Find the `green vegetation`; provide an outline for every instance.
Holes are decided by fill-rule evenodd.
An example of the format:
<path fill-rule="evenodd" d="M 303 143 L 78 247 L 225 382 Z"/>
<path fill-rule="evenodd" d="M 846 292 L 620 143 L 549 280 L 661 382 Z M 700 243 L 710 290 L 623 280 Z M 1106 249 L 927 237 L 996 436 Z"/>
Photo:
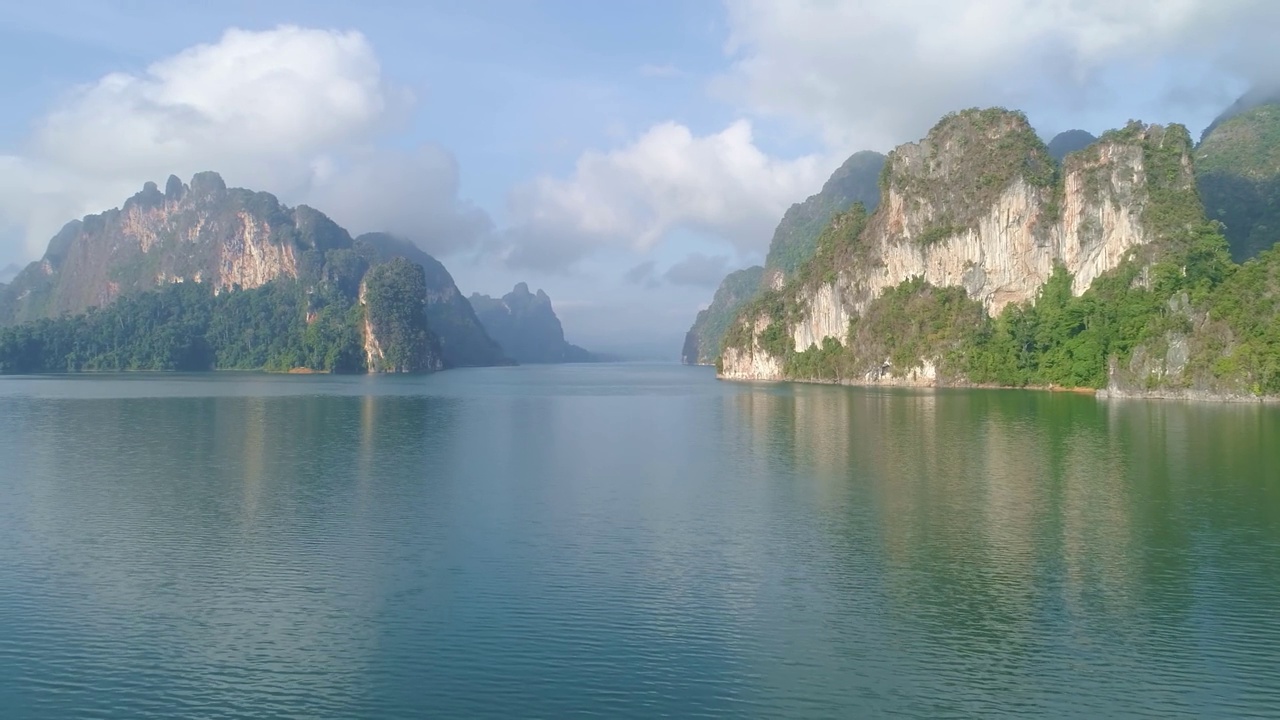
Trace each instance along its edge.
<path fill-rule="evenodd" d="M 171 283 L 157 290 L 130 294 L 105 307 L 0 329 L 0 373 L 43 373 L 97 371 L 202 371 L 214 369 L 289 371 L 296 369 L 340 373 L 391 370 L 436 370 L 439 354 L 434 335 L 428 331 L 423 307 L 426 289 L 421 268 L 401 258 L 375 267 L 365 276 L 367 313 L 386 356 L 386 367 L 366 368 L 363 328 L 366 313 L 349 286 L 350 258 L 339 254 L 324 270 L 327 279 L 313 285 L 283 278 L 253 289 L 216 293 L 211 285 L 193 282 Z"/>
<path fill-rule="evenodd" d="M 362 298 L 367 310 L 368 323 L 382 350 L 382 358 L 375 358 L 375 367 L 369 368 L 376 372 L 420 372 L 435 369 L 440 355 L 438 345 L 428 328 L 425 306 L 426 290 L 425 274 L 423 268 L 403 258 L 396 258 L 386 263 L 374 266 L 365 276 Z"/>
<path fill-rule="evenodd" d="M 969 228 L 973 228 L 1004 191 L 1019 177 L 1035 188 L 1053 190 L 1059 183 L 1058 165 L 1023 113 L 1000 108 L 967 110 L 947 115 L 932 129 L 924 141 L 900 148 L 891 153 L 882 175 L 881 184 L 884 191 L 894 191 L 927 204 L 934 210 L 936 222 L 916 240 L 924 244 L 931 244 Z"/>
<path fill-rule="evenodd" d="M 964 370 L 959 364 L 965 342 L 984 327 L 986 318 L 982 305 L 968 297 L 964 290 L 957 287 L 937 288 L 917 276 L 887 290 L 869 305 L 866 312 L 852 321 L 843 345 L 833 338 L 825 338 L 822 347 L 813 346 L 803 352 L 791 352 L 783 356 L 785 370 L 790 377 L 826 380 L 857 379 L 886 369 L 900 375 L 932 358 L 938 362 L 937 370 L 945 376 L 954 375 Z"/>
<path fill-rule="evenodd" d="M 1196 152 L 1197 183 L 1209 217 L 1222 222 L 1234 256 L 1239 262 L 1253 257 L 1275 245 L 1280 239 L 1280 104 L 1266 104 L 1247 109 L 1215 124 L 1207 134 Z"/>
<path fill-rule="evenodd" d="M 821 346 L 795 353 L 785 323 L 774 319 L 757 339 L 761 348 L 783 361 L 786 374 L 793 378 L 828 380 L 857 379 L 884 369 L 899 376 L 926 360 L 933 361 L 942 381 L 1013 386 L 1106 387 L 1111 359 L 1125 366 L 1137 348 L 1166 339 L 1169 333 L 1193 333 L 1189 312 L 1199 308 L 1227 328 L 1236 346 L 1221 362 L 1204 356 L 1212 348 L 1193 349 L 1190 365 L 1214 369 L 1217 381 L 1242 372 L 1266 392 L 1280 391 L 1280 251 L 1240 268 L 1230 262 L 1224 238 L 1208 225 L 1202 225 L 1194 240 L 1181 255 L 1167 257 L 1155 265 L 1146 284 L 1140 281 L 1138 265 L 1131 260 L 1098 280 L 1081 297 L 1071 295 L 1072 277 L 1060 266 L 1041 289 L 1035 302 L 1007 306 L 997 318 L 987 317 L 981 305 L 958 287 L 938 288 L 915 277 L 885 291 L 854 321 L 842 342 L 828 337 Z M 1186 298 L 1186 307 L 1170 302 L 1170 298 Z"/>
<path fill-rule="evenodd" d="M 794 284 L 811 287 L 820 283 L 829 283 L 835 280 L 840 268 L 849 267 L 861 262 L 869 261 L 868 253 L 860 251 L 859 239 L 869 220 L 868 210 L 861 202 L 855 202 L 849 209 L 834 216 L 831 222 L 818 238 L 814 255 L 796 271 Z"/>
<path fill-rule="evenodd" d="M 363 372 L 364 364 L 357 321 L 360 311 L 335 293 L 320 290 L 310 295 L 296 282 L 274 282 L 255 289 L 214 294 L 212 287 L 197 283 L 176 283 L 154 291 L 127 296 L 104 308 L 62 318 L 41 320 L 0 330 L 0 373 L 17 373 L 140 370 L 193 371 L 216 369 L 263 369 L 280 371 L 301 368 L 330 372 Z M 306 322 L 311 308 L 312 323 Z"/>
<path fill-rule="evenodd" d="M 818 239 L 835 215 L 855 202 L 873 210 L 878 204 L 880 197 L 879 179 L 886 160 L 885 156 L 879 153 L 865 151 L 853 154 L 826 182 L 820 192 L 793 206 L 788 210 L 779 224 L 772 239 L 765 264 L 765 272 L 779 271 L 787 278 L 798 270 L 815 252 Z"/>
<path fill-rule="evenodd" d="M 721 283 L 708 307 L 698 313 L 694 323 L 687 335 L 681 360 L 687 364 L 703 364 L 711 362 L 720 354 L 722 342 L 730 325 L 740 308 L 758 292 L 764 271 L 760 265 L 729 273 Z"/>
<path fill-rule="evenodd" d="M 428 323 L 435 335 L 440 339 L 442 359 L 446 367 L 474 367 L 512 364 L 503 349 L 482 324 L 472 303 L 459 291 L 451 275 L 443 264 L 408 240 L 381 233 L 369 233 L 357 237 L 354 242 L 354 253 L 370 264 L 388 261 L 396 257 L 402 257 L 424 268 L 429 293 L 426 311 Z M 327 254 L 329 265 L 334 265 L 333 250 Z M 353 283 L 358 284 L 360 275 L 356 274 Z"/>
<path fill-rule="evenodd" d="M 790 345 L 806 284 L 832 281 L 840 270 L 875 261 L 858 255 L 866 216 L 857 212 L 838 216 L 819 241 L 818 251 L 782 290 L 766 292 L 746 306 L 726 337 L 726 347 L 757 348 L 783 361 L 784 374 L 792 378 L 837 381 L 879 377 L 886 372 L 899 377 L 926 362 L 933 363 L 940 382 L 1089 388 L 1186 389 L 1233 393 L 1280 394 L 1280 247 L 1240 266 L 1233 262 L 1220 224 L 1206 219 L 1186 158 L 1192 141 L 1184 127 L 1132 124 L 1104 135 L 1100 142 L 1140 146 L 1147 181 L 1138 187 L 1144 224 L 1155 240 L 1094 281 L 1080 297 L 1072 294 L 1073 277 L 1058 266 L 1032 302 L 1009 305 L 994 319 L 960 287 L 937 288 L 915 277 L 885 291 L 851 322 L 847 334 L 798 352 Z M 886 172 L 886 183 L 904 183 L 905 191 L 929 193 L 932 182 L 945 180 L 944 166 L 965 167 L 963 158 L 935 156 L 929 144 L 941 141 L 963 157 L 967 137 L 992 137 L 1002 133 L 1026 139 L 1020 151 L 1033 157 L 1030 165 L 1015 163 L 1014 143 L 995 143 L 995 168 L 967 186 L 962 176 L 947 187 L 962 199 L 939 194 L 929 200 L 937 207 L 988 207 L 996 198 L 983 195 L 989 177 L 1020 175 L 1032 182 L 1060 184 L 1061 173 L 1038 174 L 1041 150 L 1023 133 L 1021 116 L 988 111 L 946 118 L 924 143 L 929 171 L 902 178 Z M 938 235 L 959 231 L 957 226 L 939 225 Z M 908 158 L 895 151 L 892 163 Z M 980 135 L 958 133 L 957 125 Z M 1110 186 L 1098 180 L 1098 194 Z"/>

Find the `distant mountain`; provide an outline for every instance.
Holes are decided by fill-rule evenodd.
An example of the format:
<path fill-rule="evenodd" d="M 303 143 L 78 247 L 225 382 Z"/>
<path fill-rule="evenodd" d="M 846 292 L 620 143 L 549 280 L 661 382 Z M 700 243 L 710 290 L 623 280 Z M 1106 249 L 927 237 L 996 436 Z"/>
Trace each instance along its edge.
<path fill-rule="evenodd" d="M 1280 96 L 1269 102 L 1267 97 L 1255 95 L 1242 98 L 1212 124 L 1195 151 L 1197 183 L 1208 217 L 1223 223 L 1233 257 L 1238 261 L 1249 259 L 1274 246 L 1280 239 Z"/>
<path fill-rule="evenodd" d="M 378 233 L 353 241 L 348 232 L 319 211 L 304 205 L 289 209 L 268 193 L 228 187 L 216 172 L 195 174 L 189 185 L 171 175 L 163 192 L 152 182 L 118 208 L 70 222 L 51 240 L 45 255 L 0 287 L 0 326 L 69 316 L 55 336 L 23 329 L 10 334 L 9 368 L 68 370 L 113 369 L 305 368 L 344 371 L 419 371 L 464 365 L 488 365 L 510 363 L 487 333 L 443 266 L 411 243 Z M 373 279 L 377 301 L 372 308 L 363 300 Z M 109 314 L 117 324 L 114 332 L 99 325 Z M 198 285 L 199 289 L 176 291 L 174 285 Z"/>
<path fill-rule="evenodd" d="M 22 266 L 15 263 L 11 263 L 0 270 L 0 284 L 4 284 L 9 282 L 22 270 Z"/>
<path fill-rule="evenodd" d="M 788 209 L 777 227 L 771 241 L 764 269 L 763 282 L 771 286 L 793 273 L 816 252 L 818 237 L 836 213 L 848 209 L 854 202 L 860 202 L 869 210 L 874 210 L 880 199 L 879 179 L 887 156 L 871 151 L 862 151 L 850 156 L 829 178 L 820 191 Z"/>
<path fill-rule="evenodd" d="M 1076 129 L 1062 132 L 1057 135 L 1047 144 L 1048 154 L 1061 163 L 1067 154 L 1085 149 L 1098 140 L 1095 135 L 1083 130 Z"/>
<path fill-rule="evenodd" d="M 483 326 L 498 343 L 509 357 L 522 364 L 581 362 L 590 362 L 595 359 L 588 351 L 565 341 L 563 328 L 553 309 L 550 297 L 540 289 L 535 293 L 530 292 L 527 283 L 520 282 L 509 293 L 498 299 L 477 293 L 471 295 L 470 302 Z"/>
<path fill-rule="evenodd" d="M 1244 94 L 1218 115 L 1202 132 L 1200 140 L 1202 144 L 1220 125 L 1248 111 L 1260 106 L 1280 104 L 1280 87 L 1263 86 L 1254 88 Z"/>
<path fill-rule="evenodd" d="M 760 266 L 755 266 L 733 272 L 726 277 L 717 290 L 710 305 L 698 313 L 694 323 L 686 336 L 681 358 L 683 363 L 703 365 L 713 364 L 720 351 L 721 340 L 740 308 L 755 295 L 759 288 L 765 269 Z"/>

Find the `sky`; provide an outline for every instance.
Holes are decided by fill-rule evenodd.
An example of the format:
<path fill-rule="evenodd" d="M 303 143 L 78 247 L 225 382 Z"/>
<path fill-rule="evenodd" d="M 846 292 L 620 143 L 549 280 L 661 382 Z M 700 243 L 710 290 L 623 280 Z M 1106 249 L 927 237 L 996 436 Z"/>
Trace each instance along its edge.
<path fill-rule="evenodd" d="M 521 280 L 550 293 L 570 341 L 598 351 L 677 358 L 684 333 L 727 271 L 762 262 L 775 226 L 788 206 L 814 193 L 847 156 L 861 149 L 884 151 L 921 137 L 944 113 L 978 105 L 1022 109 L 1045 138 L 1074 127 L 1098 133 L 1131 120 L 1184 123 L 1196 134 L 1243 91 L 1280 80 L 1280 4 L 1270 0 L 557 0 L 346 1 L 308 0 L 184 2 L 45 0 L 0 7 L 0 82 L 7 92 L 0 114 L 0 270 L 40 258 L 50 237 L 68 220 L 119 206 L 145 182 L 217 170 L 230 185 L 272 192 L 289 204 L 312 204 L 353 232 L 388 231 L 411 239 L 446 263 L 462 291 L 501 295 Z"/>

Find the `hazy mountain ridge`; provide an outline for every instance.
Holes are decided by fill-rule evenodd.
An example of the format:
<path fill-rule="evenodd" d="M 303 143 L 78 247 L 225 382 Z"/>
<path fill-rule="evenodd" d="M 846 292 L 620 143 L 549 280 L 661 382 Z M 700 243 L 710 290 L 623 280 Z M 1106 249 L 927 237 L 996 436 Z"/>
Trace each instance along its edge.
<path fill-rule="evenodd" d="M 540 288 L 536 293 L 530 292 L 527 283 L 521 282 L 516 285 L 511 292 L 498 299 L 475 292 L 470 297 L 470 301 L 484 327 L 510 357 L 522 364 L 533 364 L 579 362 L 590 362 L 596 360 L 591 353 L 566 341 L 561 323 L 554 311 L 550 297 Z"/>
<path fill-rule="evenodd" d="M 684 364 L 712 365 L 720 353 L 722 340 L 738 310 L 760 291 L 760 286 L 765 270 L 759 265 L 729 273 L 717 289 L 710 305 L 698 313 L 693 325 L 686 335 L 681 359 Z"/>

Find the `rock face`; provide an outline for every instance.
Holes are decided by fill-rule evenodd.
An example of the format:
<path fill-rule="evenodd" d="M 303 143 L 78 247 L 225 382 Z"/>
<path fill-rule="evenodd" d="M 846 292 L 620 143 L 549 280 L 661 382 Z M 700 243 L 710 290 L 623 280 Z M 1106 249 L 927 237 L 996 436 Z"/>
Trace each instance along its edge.
<path fill-rule="evenodd" d="M 188 185 L 171 175 L 163 193 L 150 181 L 121 207 L 68 223 L 51 241 L 43 258 L 17 273 L 9 284 L 0 286 L 0 326 L 82 312 L 91 307 L 109 305 L 119 297 L 179 282 L 205 282 L 221 292 L 236 288 L 253 289 L 278 280 L 296 280 L 310 286 L 324 280 L 334 281 L 353 302 L 365 271 L 402 256 L 424 270 L 423 296 L 427 319 L 441 344 L 441 359 L 446 367 L 509 364 L 496 342 L 490 338 L 444 266 L 410 242 L 379 233 L 365 235 L 354 241 L 348 232 L 319 211 L 306 206 L 285 207 L 271 194 L 227 187 L 217 172 L 195 174 Z"/>
<path fill-rule="evenodd" d="M 554 311 L 549 297 L 542 289 L 533 294 L 526 283 L 521 282 L 509 293 L 498 299 L 476 293 L 471 296 L 470 301 L 484 327 L 497 341 L 509 357 L 522 364 L 589 362 L 593 359 L 589 352 L 565 341 L 563 329 Z"/>
<path fill-rule="evenodd" d="M 1190 140 L 1184 128 L 1132 124 L 1069 156 L 1060 171 L 1022 114 L 1001 110 L 973 110 L 947 116 L 920 142 L 899 147 L 889 156 L 881 204 L 850 244 L 851 249 L 823 272 L 812 271 L 803 282 L 790 282 L 779 292 L 787 296 L 786 341 L 795 352 L 822 345 L 827 338 L 843 343 L 852 321 L 883 291 L 916 276 L 937 287 L 960 286 L 992 315 L 1011 303 L 1031 302 L 1059 263 L 1073 275 L 1072 292 L 1082 293 L 1095 279 L 1147 245 L 1152 238 L 1144 214 L 1153 191 L 1193 192 Z M 772 321 L 758 311 L 737 321 L 754 331 L 737 333 L 750 341 L 724 348 L 720 374 L 735 379 L 781 379 L 783 366 L 758 337 Z M 1162 162 L 1157 172 L 1149 165 L 1158 157 Z"/>
<path fill-rule="evenodd" d="M 692 365 L 706 365 L 714 363 L 720 352 L 721 343 L 726 331 L 740 308 L 755 295 L 759 288 L 765 269 L 759 265 L 733 272 L 724 279 L 716 292 L 710 305 L 698 313 L 693 325 L 687 334 L 682 353 L 682 363 Z"/>
<path fill-rule="evenodd" d="M 1244 262 L 1280 242 L 1280 98 L 1251 98 L 1247 95 L 1212 125 L 1195 152 L 1198 187 L 1209 218 L 1222 222 L 1234 259 Z"/>
<path fill-rule="evenodd" d="M 121 207 L 69 223 L 53 238 L 44 257 L 18 274 L 0 299 L 0 322 L 15 322 L 74 313 L 110 303 L 123 293 L 150 289 L 164 283 L 188 280 L 211 283 L 220 290 L 235 287 L 254 288 L 279 277 L 297 278 L 308 253 L 319 256 L 334 243 L 341 243 L 346 233 L 321 214 L 309 208 L 286 209 L 270 194 L 227 188 L 218 174 L 207 172 L 194 176 L 189 187 L 171 176 L 164 194 L 151 182 Z"/>

